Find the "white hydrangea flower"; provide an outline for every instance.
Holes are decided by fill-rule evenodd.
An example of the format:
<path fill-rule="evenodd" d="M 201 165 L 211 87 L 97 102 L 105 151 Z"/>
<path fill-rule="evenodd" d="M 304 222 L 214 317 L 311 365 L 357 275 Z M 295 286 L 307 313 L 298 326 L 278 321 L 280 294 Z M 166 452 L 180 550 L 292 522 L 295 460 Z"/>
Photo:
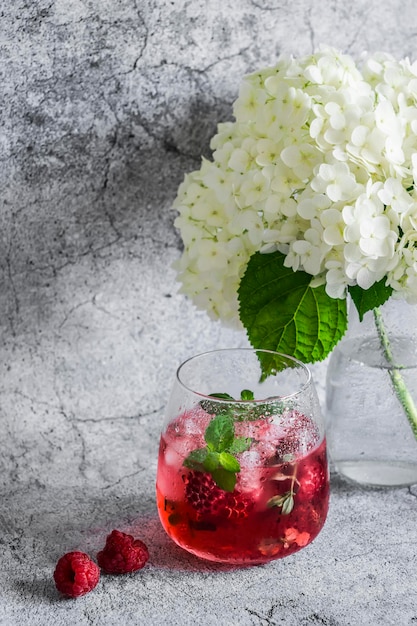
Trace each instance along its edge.
<path fill-rule="evenodd" d="M 397 294 L 417 302 L 417 194 L 414 190 L 417 180 L 417 64 L 405 59 L 399 61 L 384 53 L 363 56 L 361 65 L 333 48 L 322 47 L 313 54 L 298 58 L 280 57 L 274 67 L 266 68 L 244 78 L 233 108 L 235 121 L 220 124 L 211 142 L 212 160 L 203 159 L 200 170 L 187 175 L 179 188 L 174 205 L 179 212 L 174 225 L 179 229 L 184 245 L 182 256 L 175 265 L 183 292 L 191 297 L 197 306 L 207 310 L 211 316 L 233 324 L 239 324 L 238 287 L 251 255 L 259 251 L 266 253 L 278 250 L 286 256 L 285 266 L 312 274 L 312 285 L 324 284 L 330 298 L 344 298 L 348 286 L 358 285 L 365 289 L 384 278 Z"/>
<path fill-rule="evenodd" d="M 250 172 L 245 177 L 240 187 L 240 194 L 239 205 L 241 208 L 254 206 L 259 202 L 266 200 L 269 192 L 270 182 L 266 176 L 261 171 L 256 171 Z"/>
<path fill-rule="evenodd" d="M 342 262 L 334 261 L 329 261 L 326 265 L 327 270 L 326 275 L 326 293 L 333 298 L 344 298 L 347 286 L 354 283 L 348 279 Z"/>
<path fill-rule="evenodd" d="M 345 222 L 344 223 L 342 212 L 336 208 L 324 209 L 320 215 L 320 220 L 323 227 L 323 232 L 322 236 L 325 244 L 332 248 L 336 248 L 339 246 L 343 246 L 345 242 L 344 236 Z"/>
<path fill-rule="evenodd" d="M 358 184 L 354 176 L 351 172 L 348 165 L 343 162 L 336 162 L 333 164 L 324 163 L 314 170 L 316 174 L 311 182 L 311 188 L 317 193 L 327 195 L 332 202 L 348 201 L 358 196 L 362 190 L 362 186 Z"/>
<path fill-rule="evenodd" d="M 394 267 L 388 273 L 387 282 L 396 292 L 404 297 L 409 303 L 417 304 L 417 235 L 415 230 L 413 232 L 403 236 L 397 249 L 395 257 L 396 263 Z"/>
<path fill-rule="evenodd" d="M 290 168 L 301 181 L 308 179 L 312 171 L 321 160 L 321 155 L 316 147 L 306 143 L 289 145 L 282 150 L 280 156 L 285 165 Z"/>
<path fill-rule="evenodd" d="M 413 204 L 413 201 L 410 195 L 403 186 L 401 180 L 390 177 L 382 183 L 384 184 L 378 192 L 378 198 L 382 201 L 384 205 L 389 206 L 397 213 L 401 215 L 407 212 Z"/>
<path fill-rule="evenodd" d="M 325 256 L 329 248 L 322 239 L 320 226 L 315 222 L 316 228 L 310 228 L 305 231 L 304 235 L 304 239 L 297 239 L 290 244 L 289 250 L 284 265 L 291 268 L 295 271 L 302 267 L 304 271 L 314 276 L 320 274 L 324 269 L 323 264 Z"/>
<path fill-rule="evenodd" d="M 261 90 L 255 81 L 247 80 L 242 82 L 239 92 L 239 97 L 235 103 L 233 111 L 235 117 L 238 122 L 250 122 L 256 115 L 258 110 L 265 104 L 267 97 L 266 93 L 262 88 Z"/>

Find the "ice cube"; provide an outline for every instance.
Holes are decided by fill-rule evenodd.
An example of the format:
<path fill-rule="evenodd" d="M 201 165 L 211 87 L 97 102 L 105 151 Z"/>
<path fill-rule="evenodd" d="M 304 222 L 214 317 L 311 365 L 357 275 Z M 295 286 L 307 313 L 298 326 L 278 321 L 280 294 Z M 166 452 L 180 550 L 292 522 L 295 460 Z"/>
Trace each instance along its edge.
<path fill-rule="evenodd" d="M 261 456 L 256 449 L 252 449 L 239 454 L 240 471 L 238 475 L 238 487 L 242 492 L 249 493 L 255 500 L 261 488 L 261 480 L 263 473 L 263 469 L 261 461 Z"/>
<path fill-rule="evenodd" d="M 182 459 L 179 455 L 176 450 L 171 447 L 167 447 L 164 454 L 165 460 L 165 464 L 170 467 L 173 468 L 177 468 L 181 466 L 182 464 Z"/>

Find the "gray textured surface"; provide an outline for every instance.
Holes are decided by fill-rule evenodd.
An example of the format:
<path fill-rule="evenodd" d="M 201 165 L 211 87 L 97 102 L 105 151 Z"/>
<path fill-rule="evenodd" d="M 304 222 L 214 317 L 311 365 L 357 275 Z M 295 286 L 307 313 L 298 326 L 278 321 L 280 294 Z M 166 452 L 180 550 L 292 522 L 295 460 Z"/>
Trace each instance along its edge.
<path fill-rule="evenodd" d="M 326 526 L 315 542 L 297 555 L 264 567 L 234 570 L 198 562 L 169 543 L 155 518 L 154 485 L 159 427 L 174 369 L 183 358 L 206 348 L 244 343 L 246 339 L 211 323 L 176 292 L 175 276 L 170 266 L 178 254 L 179 241 L 174 230 L 171 204 L 184 172 L 196 167 L 217 122 L 228 117 L 242 74 L 274 61 L 280 52 L 306 53 L 322 41 L 357 55 L 364 50 L 383 50 L 416 58 L 417 14 L 414 1 L 374 1 L 242 0 L 189 1 L 123 0 L 0 0 L 0 72 L 2 99 L 0 114 L 0 198 L 1 336 L 0 419 L 0 625 L 227 624 L 257 625 L 411 625 L 417 623 L 417 488 L 378 492 L 349 487 L 334 480 L 331 508 Z M 74 602 L 60 599 L 51 580 L 55 562 L 63 552 L 78 548 L 95 553 L 112 527 L 133 531 L 148 542 L 151 562 L 139 575 L 103 578 L 95 592 Z M 316 367 L 315 376 L 322 392 L 324 368 Z"/>

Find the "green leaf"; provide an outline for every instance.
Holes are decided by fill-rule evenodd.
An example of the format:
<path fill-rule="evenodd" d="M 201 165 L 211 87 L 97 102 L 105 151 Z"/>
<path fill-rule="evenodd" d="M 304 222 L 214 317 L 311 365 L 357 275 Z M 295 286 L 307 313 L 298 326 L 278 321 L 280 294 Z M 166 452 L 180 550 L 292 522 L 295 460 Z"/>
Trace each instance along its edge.
<path fill-rule="evenodd" d="M 234 420 L 229 414 L 219 414 L 212 418 L 207 427 L 204 435 L 207 447 L 203 448 L 199 448 L 191 452 L 184 461 L 183 465 L 188 468 L 193 470 L 210 473 L 213 479 L 220 488 L 227 491 L 233 491 L 236 483 L 236 475 L 240 470 L 240 466 L 239 462 L 234 455 L 249 449 L 252 439 L 240 437 L 235 438 L 234 433 Z"/>
<path fill-rule="evenodd" d="M 256 253 L 251 257 L 239 287 L 240 318 L 247 331 L 248 337 L 253 347 L 272 350 L 287 354 L 306 362 L 314 362 L 322 360 L 330 353 L 346 331 L 347 325 L 347 313 L 345 300 L 331 298 L 326 294 L 324 286 L 310 288 L 311 276 L 303 271 L 295 271 L 284 266 L 285 255 L 279 252 L 268 254 Z M 264 375 L 277 368 L 271 357 L 259 354 Z"/>
<path fill-rule="evenodd" d="M 254 395 L 253 391 L 245 389 L 241 391 L 241 400 L 244 401 L 249 401 L 254 400 Z"/>
<path fill-rule="evenodd" d="M 274 496 L 268 501 L 267 506 L 270 507 L 275 507 L 281 508 L 282 515 L 288 515 L 293 510 L 294 506 L 294 495 L 292 491 L 290 491 L 284 494 Z"/>
<path fill-rule="evenodd" d="M 211 393 L 213 394 L 209 394 L 209 397 L 226 400 L 233 401 L 235 400 L 230 394 L 226 393 Z"/>
<path fill-rule="evenodd" d="M 218 458 L 221 466 L 226 470 L 230 472 L 234 472 L 235 473 L 240 471 L 240 465 L 237 459 L 233 455 L 229 453 L 224 451 L 225 452 L 221 452 Z"/>
<path fill-rule="evenodd" d="M 280 495 L 277 495 L 273 496 L 268 500 L 267 505 L 270 508 L 277 506 L 277 507 L 281 507 L 282 505 L 284 500 L 284 496 Z"/>
<path fill-rule="evenodd" d="M 190 452 L 186 459 L 184 460 L 183 465 L 188 468 L 194 470 L 203 471 L 205 461 L 208 454 L 207 448 L 200 448 L 194 450 Z"/>
<path fill-rule="evenodd" d="M 228 415 L 221 414 L 212 419 L 206 429 L 205 434 L 205 439 L 210 450 L 218 452 L 221 452 L 227 449 L 232 444 L 234 437 L 234 428 L 233 419 Z"/>
<path fill-rule="evenodd" d="M 254 408 L 243 404 L 242 401 L 249 401 L 254 400 L 254 393 L 250 390 L 245 389 L 241 391 L 240 400 L 237 400 L 227 393 L 219 393 L 209 394 L 209 396 L 207 397 L 228 401 L 224 403 L 220 402 L 215 402 L 208 400 L 204 400 L 200 402 L 201 407 L 208 413 L 216 415 L 221 415 L 219 414 L 228 415 L 235 419 L 240 419 L 242 416 L 250 418 L 250 413 Z"/>
<path fill-rule="evenodd" d="M 230 446 L 229 445 L 228 451 L 232 454 L 238 454 L 245 451 L 249 450 L 250 446 L 251 446 L 252 440 L 251 438 L 240 437 L 236 437 Z"/>
<path fill-rule="evenodd" d="M 391 296 L 393 289 L 390 287 L 385 285 L 385 279 L 373 284 L 369 289 L 365 290 L 358 286 L 347 287 L 358 312 L 360 321 L 362 321 L 365 313 L 384 304 Z"/>
<path fill-rule="evenodd" d="M 220 454 L 217 452 L 209 451 L 208 450 L 205 458 L 203 464 L 205 470 L 211 473 L 214 470 L 218 468 L 220 463 L 221 463 L 220 458 Z"/>
<path fill-rule="evenodd" d="M 282 514 L 284 515 L 288 515 L 293 510 L 294 506 L 294 498 L 292 493 L 286 497 L 282 505 Z"/>
<path fill-rule="evenodd" d="M 213 479 L 220 488 L 226 491 L 233 492 L 235 487 L 237 478 L 235 472 L 231 472 L 225 469 L 220 467 L 211 473 Z"/>

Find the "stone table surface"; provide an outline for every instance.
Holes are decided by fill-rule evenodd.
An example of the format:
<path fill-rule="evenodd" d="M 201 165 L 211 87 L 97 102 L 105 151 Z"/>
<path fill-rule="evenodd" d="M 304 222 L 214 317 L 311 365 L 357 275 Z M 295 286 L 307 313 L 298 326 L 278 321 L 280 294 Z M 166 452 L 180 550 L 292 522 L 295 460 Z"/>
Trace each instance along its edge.
<path fill-rule="evenodd" d="M 239 569 L 201 562 L 170 543 L 157 520 L 154 489 L 159 431 L 175 369 L 184 358 L 210 348 L 247 345 L 244 335 L 211 322 L 178 292 L 172 262 L 179 256 L 180 242 L 174 227 L 173 198 L 185 172 L 197 167 L 218 122 L 229 117 L 242 74 L 275 61 L 280 53 L 308 54 L 322 41 L 357 56 L 364 50 L 385 50 L 399 56 L 416 56 L 417 14 L 414 1 L 270 0 L 0 0 L 0 69 L 2 100 L 0 111 L 0 332 L 1 336 L 0 419 L 0 620 L 1 626 L 138 625 L 364 626 L 417 624 L 417 487 L 374 491 L 347 484 L 333 475 L 331 505 L 325 528 L 310 546 L 286 559 L 263 566 Z M 95 591 L 74 601 L 61 598 L 51 577 L 58 557 L 75 548 L 95 555 L 112 528 L 130 532 L 147 542 L 151 559 L 142 571 L 130 576 L 103 576 Z M 312 368 L 322 400 L 327 363 Z"/>

